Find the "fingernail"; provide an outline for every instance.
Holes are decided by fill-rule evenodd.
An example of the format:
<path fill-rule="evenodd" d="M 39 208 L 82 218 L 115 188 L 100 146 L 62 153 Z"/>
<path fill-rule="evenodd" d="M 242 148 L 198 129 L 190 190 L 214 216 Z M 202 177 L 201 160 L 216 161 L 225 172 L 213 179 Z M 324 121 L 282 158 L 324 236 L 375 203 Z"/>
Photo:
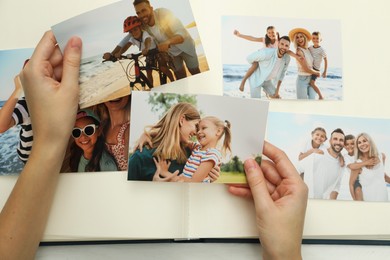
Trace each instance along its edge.
<path fill-rule="evenodd" d="M 257 162 L 253 159 L 248 159 L 246 160 L 245 160 L 244 164 L 245 172 L 249 173 L 248 172 L 250 171 L 258 168 L 258 166 Z"/>
<path fill-rule="evenodd" d="M 80 50 L 81 50 L 82 44 L 82 42 L 80 38 L 78 37 L 72 37 L 70 44 L 70 45 L 72 48 L 76 48 Z"/>

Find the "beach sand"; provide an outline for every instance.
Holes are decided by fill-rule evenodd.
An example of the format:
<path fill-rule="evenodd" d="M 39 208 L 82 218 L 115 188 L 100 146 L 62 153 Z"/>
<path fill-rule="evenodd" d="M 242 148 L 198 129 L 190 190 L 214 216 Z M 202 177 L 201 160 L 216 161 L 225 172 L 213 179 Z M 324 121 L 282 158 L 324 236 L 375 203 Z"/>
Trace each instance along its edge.
<path fill-rule="evenodd" d="M 128 80 L 121 66 L 118 61 L 112 68 L 98 75 L 93 78 L 93 82 L 88 81 L 88 85 L 99 85 L 98 83 L 104 80 L 105 81 L 111 78 L 118 78 L 118 79 L 106 86 L 98 93 L 91 98 L 87 93 L 83 94 L 88 98 L 82 99 L 80 96 L 80 107 L 83 108 L 89 107 L 94 105 L 131 94 Z M 198 56 L 201 73 L 209 70 L 209 68 L 206 57 L 202 55 Z M 159 78 L 158 73 L 154 70 L 153 76 L 155 87 L 159 86 Z M 126 69 L 127 63 L 123 62 L 122 64 Z M 134 91 L 138 88 L 141 89 L 141 86 L 135 86 Z M 191 76 L 187 69 L 187 76 Z M 84 91 L 87 92 L 88 90 L 87 86 Z M 97 92 L 96 87 L 93 92 Z M 83 84 L 79 87 L 83 88 Z"/>

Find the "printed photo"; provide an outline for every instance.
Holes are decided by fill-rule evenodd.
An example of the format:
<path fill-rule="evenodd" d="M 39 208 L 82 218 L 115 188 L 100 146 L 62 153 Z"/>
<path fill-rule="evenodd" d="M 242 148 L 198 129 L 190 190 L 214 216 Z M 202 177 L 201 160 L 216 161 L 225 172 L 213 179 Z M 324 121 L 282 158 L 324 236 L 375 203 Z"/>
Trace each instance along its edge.
<path fill-rule="evenodd" d="M 268 111 L 268 102 L 257 100 L 205 95 L 183 95 L 166 93 L 146 92 L 134 92 L 132 103 L 130 145 L 130 154 L 128 166 L 128 180 L 167 182 L 235 183 L 247 183 L 243 169 L 243 161 L 250 157 L 255 158 L 260 164 Z"/>
<path fill-rule="evenodd" d="M 269 112 L 267 131 L 267 140 L 284 150 L 303 178 L 309 189 L 309 198 L 322 199 L 368 201 L 389 201 L 390 181 L 389 169 L 385 162 L 390 153 L 390 119 L 360 118 L 298 114 Z"/>
<path fill-rule="evenodd" d="M 29 157 L 33 141 L 33 136 L 30 118 L 25 97 L 23 91 L 18 75 L 33 53 L 33 49 L 24 49 L 0 50 L 0 139 L 0 175 L 19 174 Z"/>
<path fill-rule="evenodd" d="M 339 20 L 279 18 L 246 16 L 222 16 L 222 43 L 223 87 L 224 95 L 237 97 L 269 99 L 308 100 L 343 100 L 341 27 Z"/>
<path fill-rule="evenodd" d="M 75 124 L 72 131 L 66 155 L 62 167 L 61 172 L 76 172 L 127 171 L 127 167 L 129 151 L 130 116 L 131 104 L 131 94 L 123 97 L 118 98 L 98 104 L 88 108 L 80 109 L 77 114 Z"/>
<path fill-rule="evenodd" d="M 178 0 L 138 0 L 132 1 L 124 0 L 91 11 L 75 17 L 53 26 L 52 29 L 62 51 L 68 39 L 75 34 L 83 39 L 83 54 L 80 75 L 80 107 L 85 108 L 109 100 L 128 95 L 134 90 L 149 90 L 164 84 L 206 71 L 209 69 L 189 2 Z"/>

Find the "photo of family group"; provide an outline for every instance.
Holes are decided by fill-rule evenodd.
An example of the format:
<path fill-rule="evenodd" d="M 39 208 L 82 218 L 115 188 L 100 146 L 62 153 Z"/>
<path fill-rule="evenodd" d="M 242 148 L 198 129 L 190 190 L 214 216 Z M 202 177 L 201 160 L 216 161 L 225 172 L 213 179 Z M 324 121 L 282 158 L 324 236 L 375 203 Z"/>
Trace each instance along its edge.
<path fill-rule="evenodd" d="M 128 181 L 185 182 L 224 183 L 245 183 L 246 179 L 243 169 L 243 160 L 253 156 L 260 164 L 268 111 L 268 102 L 253 99 L 249 100 L 209 95 L 184 95 L 167 93 L 145 92 L 133 92 L 132 110 L 131 115 L 130 154 L 128 166 Z"/>
<path fill-rule="evenodd" d="M 268 117 L 267 140 L 284 150 L 303 178 L 309 189 L 309 198 L 320 199 L 354 200 L 361 201 L 388 201 L 390 192 L 390 174 L 388 166 L 385 162 L 390 153 L 390 120 L 370 118 L 360 118 L 298 114 L 270 112 Z"/>
<path fill-rule="evenodd" d="M 23 89 L 18 76 L 23 67 L 31 56 L 33 52 L 32 48 L 24 49 L 2 50 L 0 52 L 0 140 L 0 175 L 6 175 L 18 173 L 21 171 L 30 154 L 33 139 L 30 116 L 28 110 L 26 101 L 24 96 Z"/>
<path fill-rule="evenodd" d="M 81 108 L 87 107 L 130 94 L 132 90 L 148 90 L 161 85 L 209 70 L 207 62 L 189 1 L 169 0 L 154 1 L 142 0 L 129 1 L 124 0 L 90 11 L 55 25 L 51 27 L 62 51 L 70 36 L 77 35 L 83 39 L 83 54 L 80 75 L 80 104 Z"/>
<path fill-rule="evenodd" d="M 222 16 L 222 40 L 223 90 L 224 95 L 229 96 L 252 98 L 274 99 L 343 100 L 342 81 L 342 58 L 341 29 L 340 22 L 336 20 L 302 19 L 243 16 Z"/>

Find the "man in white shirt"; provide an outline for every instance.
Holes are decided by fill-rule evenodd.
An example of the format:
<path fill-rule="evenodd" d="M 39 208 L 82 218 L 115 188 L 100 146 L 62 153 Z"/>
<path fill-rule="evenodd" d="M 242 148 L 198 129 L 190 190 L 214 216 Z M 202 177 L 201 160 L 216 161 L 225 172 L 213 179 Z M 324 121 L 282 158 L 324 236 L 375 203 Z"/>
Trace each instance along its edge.
<path fill-rule="evenodd" d="M 172 56 L 174 65 L 175 66 L 174 70 L 176 79 L 186 78 L 186 73 L 184 63 L 185 63 L 188 70 L 192 75 L 200 73 L 198 57 L 197 56 L 195 47 L 195 43 L 191 36 L 180 20 L 169 10 L 164 8 L 159 8 L 153 9 L 148 0 L 135 0 L 133 4 L 137 15 L 143 24 L 143 30 L 147 31 L 155 40 L 160 51 L 167 52 Z"/>
<path fill-rule="evenodd" d="M 309 189 L 309 198 L 322 199 L 337 199 L 339 191 L 344 167 L 341 162 L 344 160 L 340 160 L 341 152 L 344 146 L 344 142 L 345 136 L 342 130 L 338 128 L 333 131 L 329 141 L 330 147 L 325 150 L 324 154 L 320 154 L 314 153 L 300 161 L 298 167 L 298 171 L 304 172 L 304 180 Z"/>

